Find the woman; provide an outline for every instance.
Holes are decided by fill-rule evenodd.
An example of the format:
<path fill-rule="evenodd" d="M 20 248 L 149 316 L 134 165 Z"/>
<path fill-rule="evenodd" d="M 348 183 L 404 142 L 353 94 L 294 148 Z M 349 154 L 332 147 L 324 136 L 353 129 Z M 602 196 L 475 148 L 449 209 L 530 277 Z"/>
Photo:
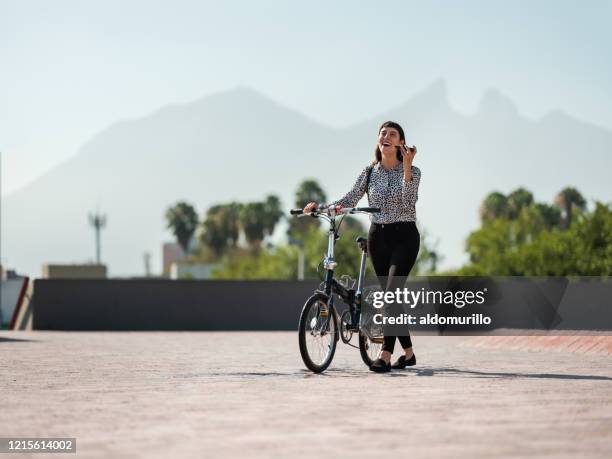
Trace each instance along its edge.
<path fill-rule="evenodd" d="M 380 126 L 374 161 L 362 171 L 353 187 L 344 197 L 329 205 L 340 205 L 344 207 L 355 207 L 367 191 L 369 206 L 381 208 L 381 212 L 373 215 L 368 237 L 368 251 L 371 257 L 375 272 L 381 283 L 381 287 L 387 291 L 393 291 L 397 288 L 402 288 L 416 260 L 420 244 L 420 235 L 416 226 L 416 218 L 415 205 L 418 198 L 418 190 L 421 174 L 420 169 L 412 165 L 417 147 L 407 148 L 405 142 L 405 135 L 401 125 L 388 120 Z M 373 363 L 370 369 L 377 372 L 384 372 L 416 364 L 416 358 L 413 352 L 411 339 L 409 335 L 397 337 L 405 353 L 392 366 L 390 362 L 394 347 L 396 336 L 385 336 L 383 345 L 377 359 Z M 305 213 L 310 213 L 318 204 L 310 201 L 303 209 Z"/>

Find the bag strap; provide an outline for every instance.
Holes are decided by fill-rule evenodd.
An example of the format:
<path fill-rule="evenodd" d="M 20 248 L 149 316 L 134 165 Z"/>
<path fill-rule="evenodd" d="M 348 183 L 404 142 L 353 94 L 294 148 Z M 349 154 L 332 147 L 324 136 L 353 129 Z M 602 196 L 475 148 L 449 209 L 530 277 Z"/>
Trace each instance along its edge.
<path fill-rule="evenodd" d="M 365 185 L 366 191 L 365 189 L 367 196 L 368 194 L 368 202 L 369 200 L 369 184 L 372 171 L 374 166 L 372 165 L 371 164 L 368 168 L 366 178 L 366 187 Z"/>

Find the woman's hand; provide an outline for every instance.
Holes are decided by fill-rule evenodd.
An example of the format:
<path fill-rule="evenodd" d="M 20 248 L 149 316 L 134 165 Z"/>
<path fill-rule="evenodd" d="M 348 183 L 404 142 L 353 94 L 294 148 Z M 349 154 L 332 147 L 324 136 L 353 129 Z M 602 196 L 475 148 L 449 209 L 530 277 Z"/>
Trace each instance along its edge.
<path fill-rule="evenodd" d="M 317 206 L 318 208 L 318 203 L 314 202 L 310 202 L 304 207 L 303 212 L 305 214 L 311 213 Z"/>
<path fill-rule="evenodd" d="M 408 166 L 412 167 L 412 163 L 415 156 L 417 152 L 417 150 L 416 146 L 408 147 L 404 144 L 403 143 L 400 147 L 402 153 L 403 163 L 405 168 Z"/>
<path fill-rule="evenodd" d="M 404 144 L 400 145 L 403 160 L 404 178 L 404 182 L 412 182 L 412 163 L 417 151 L 416 146 L 413 146 L 409 148 Z"/>

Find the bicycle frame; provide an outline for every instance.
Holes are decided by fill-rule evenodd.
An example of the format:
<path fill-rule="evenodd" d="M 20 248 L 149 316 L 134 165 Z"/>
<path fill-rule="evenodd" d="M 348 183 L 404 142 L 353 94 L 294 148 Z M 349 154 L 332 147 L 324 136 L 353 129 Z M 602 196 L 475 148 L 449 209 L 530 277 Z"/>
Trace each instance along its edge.
<path fill-rule="evenodd" d="M 339 237 L 338 231 L 335 220 L 336 214 L 332 212 L 329 216 L 325 215 L 319 215 L 318 218 L 322 218 L 329 222 L 327 253 L 323 261 L 323 266 L 325 270 L 324 287 L 323 291 L 329 300 L 328 305 L 335 315 L 337 313 L 333 303 L 333 295 L 334 293 L 341 297 L 348 306 L 351 313 L 352 324 L 352 328 L 357 329 L 361 312 L 361 304 L 366 267 L 367 253 L 367 249 L 364 242 L 359 242 L 360 246 L 362 250 L 356 290 L 344 286 L 334 278 L 334 273 L 337 263 L 334 258 L 335 242 Z M 340 323 L 339 319 L 336 323 Z M 323 325 L 327 326 L 327 322 Z"/>

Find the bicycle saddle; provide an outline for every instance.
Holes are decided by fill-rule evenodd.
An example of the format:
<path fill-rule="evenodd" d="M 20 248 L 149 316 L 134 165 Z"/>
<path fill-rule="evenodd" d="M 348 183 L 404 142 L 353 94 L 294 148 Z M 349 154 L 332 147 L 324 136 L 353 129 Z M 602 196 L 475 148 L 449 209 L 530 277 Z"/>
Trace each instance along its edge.
<path fill-rule="evenodd" d="M 362 236 L 360 236 L 355 239 L 355 242 L 359 244 L 362 243 L 367 242 L 367 238 Z"/>

